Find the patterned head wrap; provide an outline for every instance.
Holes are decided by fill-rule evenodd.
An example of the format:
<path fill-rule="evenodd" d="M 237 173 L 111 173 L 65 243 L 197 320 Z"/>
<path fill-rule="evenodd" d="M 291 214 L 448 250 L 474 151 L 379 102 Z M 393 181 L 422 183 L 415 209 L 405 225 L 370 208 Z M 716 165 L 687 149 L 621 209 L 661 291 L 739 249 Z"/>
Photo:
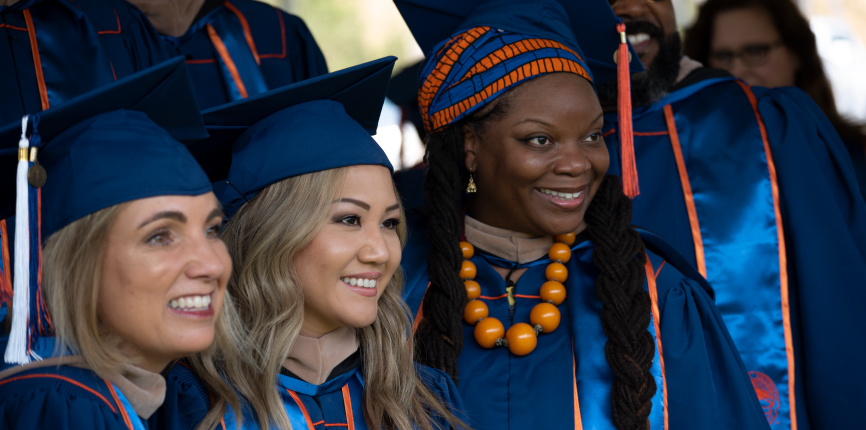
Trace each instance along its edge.
<path fill-rule="evenodd" d="M 436 46 L 425 61 L 420 77 L 419 106 L 427 133 L 436 133 L 485 106 L 507 90 L 531 79 L 548 73 L 561 72 L 573 73 L 593 82 L 589 69 L 577 48 L 555 40 L 516 33 L 486 26 L 481 26 L 463 30 Z"/>

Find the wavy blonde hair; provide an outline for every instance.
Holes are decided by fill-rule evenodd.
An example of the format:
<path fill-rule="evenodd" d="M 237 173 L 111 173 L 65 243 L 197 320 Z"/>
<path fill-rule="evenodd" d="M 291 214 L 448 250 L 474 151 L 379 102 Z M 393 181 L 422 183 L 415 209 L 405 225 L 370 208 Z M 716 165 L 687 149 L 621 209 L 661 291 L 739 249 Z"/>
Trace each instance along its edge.
<path fill-rule="evenodd" d="M 120 212 L 127 207 L 129 203 L 122 203 L 95 212 L 73 222 L 51 235 L 43 248 L 43 296 L 53 324 L 57 340 L 55 354 L 64 353 L 68 350 L 81 357 L 88 368 L 101 375 L 116 371 L 131 359 L 121 351 L 122 340 L 100 321 L 98 314 L 98 295 L 101 281 L 100 276 L 104 254 L 110 233 Z M 231 299 L 226 297 L 216 323 L 216 340 L 204 354 L 218 354 L 222 357 L 241 356 L 235 347 L 242 337 L 235 327 L 227 322 L 237 320 Z M 227 401 L 234 406 L 241 404 L 231 390 L 222 393 Z"/>
<path fill-rule="evenodd" d="M 275 381 L 299 334 L 304 320 L 304 297 L 292 261 L 310 243 L 327 221 L 333 197 L 343 185 L 348 167 L 300 175 L 270 185 L 242 207 L 228 223 L 223 236 L 234 262 L 227 293 L 233 296 L 240 318 L 235 322 L 244 326 L 248 342 L 243 346 L 252 356 L 250 360 L 215 360 L 211 357 L 197 356 L 192 361 L 194 369 L 208 387 L 213 389 L 227 383 L 243 397 L 262 428 L 292 429 Z M 402 273 L 398 270 L 388 284 L 379 300 L 376 321 L 371 325 L 357 330 L 363 361 L 365 387 L 363 397 L 364 418 L 370 428 L 409 429 L 415 426 L 425 430 L 434 428 L 430 413 L 443 417 L 456 427 L 464 426 L 451 412 L 423 383 L 415 370 L 409 341 L 410 325 L 409 311 L 402 299 Z M 213 406 L 197 429 L 204 430 L 216 427 L 226 410 L 225 400 L 217 396 Z M 405 245 L 407 234 L 405 225 L 401 223 L 397 230 L 401 245 Z"/>

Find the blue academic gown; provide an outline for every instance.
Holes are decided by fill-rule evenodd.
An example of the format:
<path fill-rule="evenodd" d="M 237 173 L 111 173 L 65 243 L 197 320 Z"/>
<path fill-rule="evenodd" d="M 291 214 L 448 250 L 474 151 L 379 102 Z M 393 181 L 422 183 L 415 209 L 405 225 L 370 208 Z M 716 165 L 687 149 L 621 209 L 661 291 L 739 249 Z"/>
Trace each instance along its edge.
<path fill-rule="evenodd" d="M 862 195 L 866 200 L 866 138 L 859 140 L 846 141 L 845 144 L 848 150 L 852 162 L 859 187 Z"/>
<path fill-rule="evenodd" d="M 74 430 L 78 429 L 99 430 L 147 430 L 147 424 L 137 415 L 129 402 L 118 388 L 91 370 L 68 366 L 51 366 L 27 370 L 0 380 L 0 428 L 20 430 Z"/>
<path fill-rule="evenodd" d="M 12 123 L 26 114 L 33 114 L 162 62 L 170 58 L 157 33 L 139 10 L 124 0 L 23 0 L 10 6 L 0 6 L 0 72 L 0 124 Z"/>
<path fill-rule="evenodd" d="M 170 49 L 186 58 L 199 106 L 203 110 L 266 91 L 327 73 L 327 67 L 323 54 L 302 19 L 262 2 L 251 0 L 230 0 L 214 8 L 198 18 L 184 35 L 178 38 L 163 36 Z M 211 0 L 203 7 L 208 7 L 220 0 Z"/>
<path fill-rule="evenodd" d="M 361 367 L 356 366 L 336 376 L 332 375 L 329 380 L 320 385 L 310 384 L 285 371 L 277 377 L 277 385 L 293 429 L 325 430 L 331 427 L 347 427 L 350 419 L 355 429 L 367 429 L 362 406 L 364 384 Z M 211 405 L 210 394 L 190 368 L 181 362 L 169 370 L 166 376 L 167 392 L 163 405 L 150 419 L 151 429 L 166 430 L 192 430 L 201 422 Z M 445 403 L 452 406 L 459 418 L 463 406 L 453 381 L 443 372 L 416 363 L 416 370 L 427 387 Z M 251 430 L 260 428 L 252 410 L 244 410 L 243 429 Z M 234 429 L 237 420 L 235 412 L 230 407 L 221 424 L 226 429 Z M 444 429 L 449 428 L 447 421 L 436 416 L 433 423 Z M 358 354 L 346 360 L 360 361 Z"/>
<path fill-rule="evenodd" d="M 847 150 L 824 115 L 807 95 L 796 88 L 754 89 L 719 71 L 698 68 L 660 102 L 634 110 L 635 151 L 641 193 L 633 202 L 633 221 L 670 240 L 676 249 L 704 273 L 716 292 L 715 301 L 740 352 L 773 430 L 791 428 L 791 391 L 795 392 L 798 430 L 856 428 L 862 425 L 856 410 L 866 404 L 866 375 L 859 369 L 866 345 L 856 340 L 866 328 L 866 283 L 866 210 Z M 605 136 L 611 155 L 611 174 L 619 174 L 620 154 L 617 116 L 606 115 Z M 683 162 L 678 167 L 677 145 Z"/>
<path fill-rule="evenodd" d="M 567 262 L 566 301 L 559 305 L 562 323 L 554 332 L 540 335 L 536 349 L 526 356 L 515 356 L 505 348 L 484 349 L 474 339 L 474 327 L 464 323 L 464 344 L 458 362 L 460 380 L 458 389 L 466 408 L 470 426 L 478 430 L 551 428 L 556 429 L 574 428 L 578 419 L 585 429 L 612 430 L 610 395 L 613 374 L 605 358 L 604 347 L 606 340 L 599 315 L 601 304 L 595 293 L 595 280 L 599 272 L 592 262 L 593 243 L 582 233 L 572 247 L 572 258 Z M 658 344 L 651 370 L 657 385 L 650 417 L 652 429 L 767 429 L 767 424 L 742 362 L 719 314 L 712 302 L 712 290 L 672 248 L 655 235 L 642 231 L 651 264 L 646 270 L 652 281 L 645 284 L 653 300 L 653 321 L 648 328 Z M 426 238 L 424 218 L 416 215 L 409 216 L 410 240 L 405 250 L 402 264 L 407 280 L 404 296 L 411 310 L 417 315 L 429 282 L 426 271 L 429 243 Z M 505 281 L 492 267 L 512 267 L 515 263 L 491 256 L 476 248 L 476 254 L 471 260 L 475 265 L 482 298 L 488 306 L 490 316 L 498 318 L 507 328 L 511 326 Z M 528 322 L 530 310 L 541 301 L 536 295 L 545 278 L 545 270 L 550 261 L 545 258 L 519 267 L 528 267 L 515 285 L 516 300 L 513 323 Z M 656 322 L 662 334 L 657 335 Z"/>

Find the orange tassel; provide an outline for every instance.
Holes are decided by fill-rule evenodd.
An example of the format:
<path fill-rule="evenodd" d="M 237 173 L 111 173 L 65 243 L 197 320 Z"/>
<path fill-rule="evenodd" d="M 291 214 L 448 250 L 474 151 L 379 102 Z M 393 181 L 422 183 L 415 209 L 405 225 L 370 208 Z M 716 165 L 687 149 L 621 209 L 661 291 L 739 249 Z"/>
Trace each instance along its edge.
<path fill-rule="evenodd" d="M 624 23 L 620 22 L 616 26 L 622 40 L 617 52 L 618 96 L 619 128 L 621 144 L 621 154 L 623 190 L 624 194 L 632 199 L 639 195 L 638 175 L 636 165 L 633 136 L 632 117 L 632 106 L 630 88 L 629 54 Z"/>

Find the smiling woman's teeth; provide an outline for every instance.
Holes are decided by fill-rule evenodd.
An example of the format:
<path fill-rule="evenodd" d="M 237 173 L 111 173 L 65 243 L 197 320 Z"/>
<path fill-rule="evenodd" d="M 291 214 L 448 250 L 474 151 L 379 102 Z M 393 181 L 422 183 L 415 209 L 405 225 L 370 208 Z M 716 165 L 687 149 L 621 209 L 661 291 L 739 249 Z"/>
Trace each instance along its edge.
<path fill-rule="evenodd" d="M 645 33 L 637 33 L 639 34 L 635 34 L 629 35 L 627 36 L 628 40 L 632 45 L 636 45 L 644 42 L 650 39 L 649 35 Z"/>
<path fill-rule="evenodd" d="M 203 311 L 208 309 L 211 303 L 211 299 L 210 295 L 205 295 L 203 296 L 187 296 L 172 300 L 169 304 L 171 308 L 187 311 Z"/>
<path fill-rule="evenodd" d="M 375 288 L 377 281 L 373 279 L 359 278 L 353 278 L 345 277 L 341 279 L 342 281 L 353 286 L 359 286 L 365 288 Z"/>
<path fill-rule="evenodd" d="M 554 191 L 549 189 L 539 188 L 538 190 L 543 193 L 555 197 L 565 200 L 572 200 L 576 199 L 582 195 L 583 191 L 575 193 L 563 193 Z"/>

